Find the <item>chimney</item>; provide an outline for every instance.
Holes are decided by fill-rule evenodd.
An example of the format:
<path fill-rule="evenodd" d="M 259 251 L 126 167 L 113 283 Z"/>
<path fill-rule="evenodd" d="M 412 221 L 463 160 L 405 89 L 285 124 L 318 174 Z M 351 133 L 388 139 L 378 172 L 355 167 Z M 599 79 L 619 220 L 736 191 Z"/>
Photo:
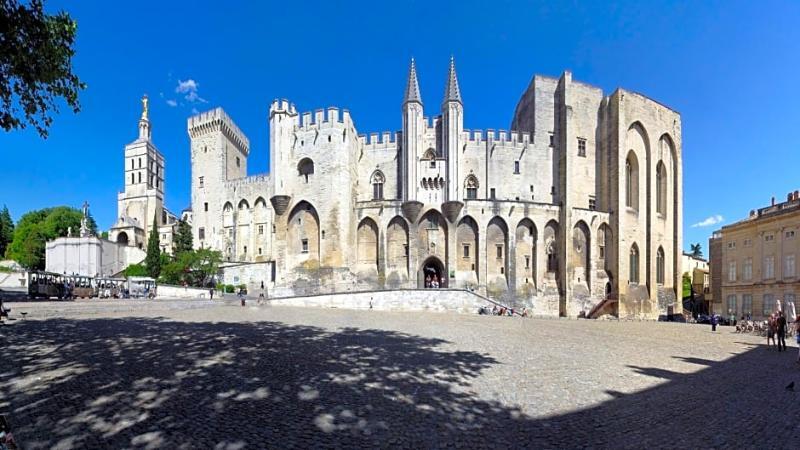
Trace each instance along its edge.
<path fill-rule="evenodd" d="M 774 206 L 775 204 L 775 199 L 774 195 L 771 199 L 771 206 Z"/>
<path fill-rule="evenodd" d="M 800 199 L 800 190 L 795 190 L 794 193 L 794 199 L 796 200 Z"/>

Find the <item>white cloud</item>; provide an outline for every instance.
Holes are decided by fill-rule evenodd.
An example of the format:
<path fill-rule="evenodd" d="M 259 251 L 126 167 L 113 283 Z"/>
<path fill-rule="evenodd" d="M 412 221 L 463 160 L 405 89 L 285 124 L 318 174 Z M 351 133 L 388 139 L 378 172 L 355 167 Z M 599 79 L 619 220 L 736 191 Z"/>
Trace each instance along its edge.
<path fill-rule="evenodd" d="M 167 105 L 169 105 L 171 107 L 175 107 L 177 106 L 177 102 L 176 101 L 172 99 L 167 99 L 169 100 L 166 100 Z"/>
<path fill-rule="evenodd" d="M 700 222 L 691 225 L 692 228 L 701 227 L 706 227 L 714 225 L 721 223 L 724 219 L 722 215 L 717 214 L 709 217 Z"/>
<path fill-rule="evenodd" d="M 193 103 L 207 103 L 206 100 L 199 96 L 198 92 L 199 84 L 194 80 L 190 78 L 184 81 L 182 80 L 178 80 L 178 85 L 175 90 L 175 92 L 181 94 L 185 94 L 184 97 L 188 102 Z"/>
<path fill-rule="evenodd" d="M 197 115 L 195 114 L 199 114 L 199 112 L 196 108 L 192 108 L 191 113 Z"/>

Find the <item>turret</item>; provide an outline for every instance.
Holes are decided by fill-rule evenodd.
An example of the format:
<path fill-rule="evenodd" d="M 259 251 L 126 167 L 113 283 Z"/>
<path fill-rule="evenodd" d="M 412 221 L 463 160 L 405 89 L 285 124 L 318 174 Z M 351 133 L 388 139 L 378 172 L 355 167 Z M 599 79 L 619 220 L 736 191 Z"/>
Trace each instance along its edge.
<path fill-rule="evenodd" d="M 292 147 L 294 138 L 294 129 L 299 123 L 299 118 L 295 106 L 285 99 L 280 100 L 276 99 L 271 103 L 269 114 L 270 136 L 270 173 L 276 195 L 285 194 L 284 179 L 289 172 L 288 161 L 288 156 Z"/>
<path fill-rule="evenodd" d="M 404 201 L 416 200 L 417 173 L 417 163 L 422 151 L 425 128 L 422 102 L 414 59 L 412 57 L 402 108 L 403 117 L 402 124 L 402 162 L 399 166 L 400 170 L 399 184 L 400 196 Z"/>
<path fill-rule="evenodd" d="M 446 201 L 458 201 L 462 196 L 459 191 L 460 181 L 460 174 L 458 173 L 459 141 L 463 131 L 463 107 L 455 67 L 454 58 L 451 57 L 449 71 L 442 106 L 442 120 L 441 124 L 442 134 L 442 150 L 447 162 L 447 190 Z"/>

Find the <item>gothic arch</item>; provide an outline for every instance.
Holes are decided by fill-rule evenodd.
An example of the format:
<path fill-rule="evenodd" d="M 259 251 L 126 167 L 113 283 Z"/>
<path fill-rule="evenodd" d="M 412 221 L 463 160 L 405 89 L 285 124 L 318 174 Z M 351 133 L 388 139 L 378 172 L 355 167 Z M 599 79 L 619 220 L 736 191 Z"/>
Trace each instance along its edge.
<path fill-rule="evenodd" d="M 116 242 L 122 245 L 128 245 L 129 243 L 129 238 L 126 232 L 122 231 L 123 232 L 119 232 L 116 238 Z"/>
<path fill-rule="evenodd" d="M 457 254 L 456 263 L 456 268 L 459 272 L 460 279 L 468 283 L 478 283 L 478 264 L 479 242 L 479 234 L 477 222 L 470 216 L 466 215 L 457 223 L 456 236 L 457 244 L 455 250 Z"/>
<path fill-rule="evenodd" d="M 408 239 L 409 241 L 408 226 L 406 220 L 400 216 L 395 216 L 389 223 L 386 234 L 387 244 L 387 272 L 395 271 L 399 273 L 401 277 L 407 278 L 408 274 Z"/>
<path fill-rule="evenodd" d="M 553 219 L 547 222 L 545 226 L 543 235 L 545 251 L 547 260 L 546 265 L 546 271 L 549 273 L 557 273 L 559 269 L 558 250 L 558 241 L 559 225 L 557 221 Z"/>
<path fill-rule="evenodd" d="M 516 284 L 519 287 L 530 286 L 536 288 L 537 247 L 537 230 L 533 221 L 528 218 L 524 218 L 517 224 L 515 236 Z"/>
<path fill-rule="evenodd" d="M 381 170 L 375 170 L 370 177 L 370 182 L 373 188 L 373 200 L 382 200 L 384 197 L 384 185 L 386 180 L 385 176 Z"/>
<path fill-rule="evenodd" d="M 477 199 L 477 193 L 479 186 L 479 182 L 477 178 L 474 174 L 469 174 L 466 178 L 464 184 L 465 194 L 465 198 L 470 199 Z"/>
<path fill-rule="evenodd" d="M 640 274 L 641 270 L 640 254 L 638 245 L 634 242 L 630 247 L 629 256 L 629 282 L 633 284 L 637 284 L 641 282 Z"/>
<path fill-rule="evenodd" d="M 583 220 L 579 220 L 573 228 L 572 235 L 571 261 L 572 281 L 573 284 L 583 284 L 590 286 L 589 282 L 590 270 L 590 251 L 591 247 L 590 242 L 590 231 L 587 225 Z"/>
<path fill-rule="evenodd" d="M 286 245 L 288 266 L 293 267 L 305 263 L 309 263 L 318 267 L 320 259 L 320 223 L 318 214 L 314 206 L 305 200 L 300 200 L 293 208 L 288 217 L 288 221 L 287 240 Z"/>
<path fill-rule="evenodd" d="M 223 227 L 234 227 L 234 210 L 233 206 L 231 202 L 226 202 L 223 207 Z"/>
<path fill-rule="evenodd" d="M 419 260 L 423 260 L 430 256 L 436 256 L 442 261 L 447 261 L 448 237 L 447 221 L 443 215 L 437 210 L 432 208 L 425 212 L 419 220 L 417 229 L 419 246 L 417 250 L 419 256 Z"/>
<path fill-rule="evenodd" d="M 508 287 L 508 276 L 507 272 L 508 266 L 508 227 L 505 221 L 499 216 L 495 216 L 489 221 L 486 231 L 487 279 L 487 283 L 498 285 L 494 287 L 504 289 Z"/>
<path fill-rule="evenodd" d="M 378 267 L 378 227 L 376 223 L 372 218 L 366 217 L 359 224 L 357 230 L 357 248 L 358 261 L 359 267 L 373 269 L 377 271 Z"/>
<path fill-rule="evenodd" d="M 639 163 L 635 152 L 632 148 L 627 155 L 625 165 L 625 206 L 634 210 L 639 211 L 640 176 Z"/>
<path fill-rule="evenodd" d="M 432 148 L 428 148 L 424 153 L 422 159 L 423 160 L 432 161 L 436 159 L 436 153 L 434 149 Z"/>
<path fill-rule="evenodd" d="M 659 160 L 656 168 L 656 212 L 661 215 L 662 218 L 666 218 L 667 214 L 667 198 L 668 174 L 665 166 L 662 160 Z"/>
<path fill-rule="evenodd" d="M 608 272 L 614 257 L 612 254 L 614 248 L 612 231 L 610 227 L 607 223 L 604 222 L 600 224 L 597 230 L 596 237 L 596 258 L 598 263 L 598 267 L 601 267 Z"/>
<path fill-rule="evenodd" d="M 660 285 L 665 284 L 665 255 L 663 247 L 659 245 L 656 255 L 656 283 Z"/>

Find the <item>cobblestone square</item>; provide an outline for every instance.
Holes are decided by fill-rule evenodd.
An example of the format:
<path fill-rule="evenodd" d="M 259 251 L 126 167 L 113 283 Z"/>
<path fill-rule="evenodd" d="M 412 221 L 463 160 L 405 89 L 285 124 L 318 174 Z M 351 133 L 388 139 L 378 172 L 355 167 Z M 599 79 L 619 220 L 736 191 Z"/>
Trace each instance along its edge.
<path fill-rule="evenodd" d="M 785 390 L 787 383 L 800 380 L 795 343 L 784 353 L 766 350 L 760 337 L 734 334 L 729 326 L 713 334 L 708 326 L 671 323 L 527 319 L 470 315 L 356 311 L 327 309 L 154 302 L 120 309 L 103 303 L 75 302 L 62 317 L 46 313 L 46 306 L 10 304 L 29 311 L 28 318 L 1 327 L 0 411 L 7 415 L 22 448 L 324 448 L 359 447 L 442 448 L 636 448 L 659 447 L 722 448 L 796 448 L 800 433 L 800 393 Z"/>

